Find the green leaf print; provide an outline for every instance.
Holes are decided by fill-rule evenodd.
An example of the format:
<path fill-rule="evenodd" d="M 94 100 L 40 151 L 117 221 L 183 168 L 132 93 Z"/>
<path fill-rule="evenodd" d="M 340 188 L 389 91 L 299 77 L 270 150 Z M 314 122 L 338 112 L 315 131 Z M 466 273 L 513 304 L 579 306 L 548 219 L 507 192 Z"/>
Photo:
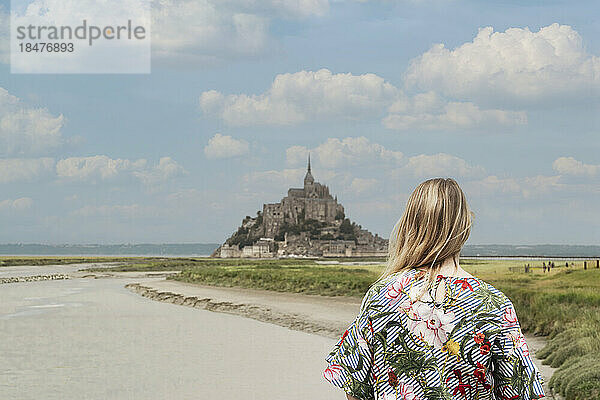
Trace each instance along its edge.
<path fill-rule="evenodd" d="M 446 387 L 427 387 L 425 388 L 424 389 L 424 393 L 427 399 L 434 400 L 452 400 L 452 396 Z"/>
<path fill-rule="evenodd" d="M 384 317 L 390 315 L 397 314 L 397 312 L 395 311 L 390 311 L 386 312 L 383 312 L 375 314 L 371 317 L 372 320 L 376 320 L 376 319 Z"/>
<path fill-rule="evenodd" d="M 426 371 L 436 369 L 436 364 L 433 359 L 427 358 L 423 355 L 416 352 L 401 352 L 394 354 L 388 354 L 388 360 L 393 369 L 399 373 L 403 373 L 410 377 L 414 377 Z"/>
<path fill-rule="evenodd" d="M 359 399 L 371 400 L 375 398 L 374 397 L 373 389 L 371 385 L 354 379 L 353 378 L 349 389 L 351 395 Z"/>
<path fill-rule="evenodd" d="M 522 393 L 526 383 L 528 382 L 528 375 L 526 371 L 526 367 L 525 367 L 520 359 L 516 359 L 513 364 L 513 368 L 512 375 L 510 379 L 511 386 L 519 393 Z"/>
<path fill-rule="evenodd" d="M 488 284 L 482 284 L 479 289 L 473 293 L 473 296 L 481 301 L 481 306 L 484 310 L 488 311 L 494 309 L 500 309 L 505 302 L 505 298 L 491 291 L 487 285 Z"/>
<path fill-rule="evenodd" d="M 374 336 L 375 340 L 379 341 L 384 352 L 386 351 L 387 344 L 386 341 L 387 332 L 383 331 L 379 332 L 376 332 Z"/>

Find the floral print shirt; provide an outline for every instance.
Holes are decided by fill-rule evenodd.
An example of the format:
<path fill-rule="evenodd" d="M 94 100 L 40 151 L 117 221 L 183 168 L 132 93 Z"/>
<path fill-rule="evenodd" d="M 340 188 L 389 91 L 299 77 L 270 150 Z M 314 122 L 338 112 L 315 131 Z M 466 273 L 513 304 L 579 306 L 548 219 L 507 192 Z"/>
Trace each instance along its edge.
<path fill-rule="evenodd" d="M 511 301 L 499 290 L 475 277 L 449 277 L 437 275 L 434 285 L 417 300 L 427 281 L 427 274 L 424 270 L 410 269 L 389 276 L 373 285 L 363 298 L 358 316 L 343 334 L 327 358 L 328 365 L 324 372 L 325 379 L 354 397 L 365 400 L 498 399 L 506 400 L 537 399 L 545 396 L 542 386 L 542 376 L 532 360 Z M 443 301 L 434 301 L 439 284 L 446 286 Z"/>

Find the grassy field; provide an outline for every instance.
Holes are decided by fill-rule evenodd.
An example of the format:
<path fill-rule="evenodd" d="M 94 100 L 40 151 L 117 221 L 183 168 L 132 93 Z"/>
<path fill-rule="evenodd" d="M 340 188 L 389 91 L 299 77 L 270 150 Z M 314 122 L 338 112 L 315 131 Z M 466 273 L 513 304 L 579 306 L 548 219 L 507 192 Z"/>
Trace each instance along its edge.
<path fill-rule="evenodd" d="M 189 258 L 141 258 L 135 259 L 131 262 L 117 267 L 96 267 L 86 268 L 87 271 L 96 272 L 103 272 L 114 271 L 119 272 L 138 271 L 189 270 L 187 269 L 217 267 L 224 268 L 247 267 L 266 268 L 282 266 L 301 266 L 314 264 L 314 260 L 260 260 L 238 259 L 231 259 L 203 258 L 191 257 Z"/>
<path fill-rule="evenodd" d="M 584 271 L 582 261 L 577 261 L 568 268 L 564 268 L 564 261 L 555 263 L 558 267 L 547 273 L 542 272 L 541 261 L 505 260 L 481 260 L 466 259 L 460 261 L 465 269 L 501 290 L 513 301 L 523 328 L 526 332 L 548 336 L 548 345 L 539 353 L 546 363 L 558 368 L 549 385 L 569 400 L 600 400 L 600 269 L 590 268 Z M 94 271 L 137 271 L 182 270 L 171 279 L 194 283 L 221 286 L 235 286 L 260 289 L 332 296 L 350 296 L 361 297 L 383 269 L 383 265 L 369 265 L 319 264 L 312 260 L 263 260 L 195 258 L 80 258 L 76 259 L 58 258 L 39 258 L 39 265 L 60 263 L 122 261 L 128 263 L 114 268 L 90 268 Z M 10 262 L 31 265 L 31 259 L 12 259 L 0 258 L 0 266 Z M 526 263 L 533 266 L 532 272 L 525 274 L 521 267 Z M 340 260 L 357 263 L 356 259 Z M 370 258 L 359 261 L 375 261 Z"/>

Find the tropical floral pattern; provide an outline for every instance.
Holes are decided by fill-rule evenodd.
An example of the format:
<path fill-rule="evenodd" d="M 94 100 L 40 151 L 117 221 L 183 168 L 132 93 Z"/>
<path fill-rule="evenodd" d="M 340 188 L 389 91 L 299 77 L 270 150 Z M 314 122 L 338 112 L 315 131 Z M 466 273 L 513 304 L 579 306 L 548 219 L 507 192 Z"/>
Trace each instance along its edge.
<path fill-rule="evenodd" d="M 324 372 L 325 379 L 358 399 L 371 400 L 490 399 L 517 400 L 539 399 L 544 396 L 542 376 L 531 358 L 512 303 L 504 294 L 492 286 L 475 277 L 449 277 L 438 275 L 432 288 L 424 290 L 427 279 L 426 271 L 411 269 L 390 276 L 372 286 L 363 299 L 358 316 L 343 334 L 326 358 L 328 365 Z M 445 293 L 443 301 L 434 301 L 438 285 L 444 285 Z M 425 291 L 421 297 L 414 294 Z"/>

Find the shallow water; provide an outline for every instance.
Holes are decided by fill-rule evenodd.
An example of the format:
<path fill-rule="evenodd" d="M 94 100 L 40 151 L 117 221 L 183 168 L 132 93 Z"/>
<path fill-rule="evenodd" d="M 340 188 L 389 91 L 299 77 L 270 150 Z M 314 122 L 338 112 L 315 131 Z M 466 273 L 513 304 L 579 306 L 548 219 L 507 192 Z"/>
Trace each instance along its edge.
<path fill-rule="evenodd" d="M 43 275 L 58 274 L 66 274 L 77 271 L 83 268 L 90 268 L 93 264 L 70 264 L 66 265 L 59 265 L 37 266 L 14 266 L 0 267 L 0 278 L 27 276 Z M 103 266 L 107 264 L 97 265 L 99 266 Z"/>
<path fill-rule="evenodd" d="M 343 399 L 342 393 L 322 380 L 323 358 L 331 348 L 334 340 L 244 318 L 148 300 L 123 288 L 126 283 L 148 280 L 147 279 L 77 279 L 5 284 L 0 286 L 0 399 L 315 399 Z M 66 272 L 65 267 L 32 267 L 26 274 L 47 274 L 51 271 Z M 1 268 L 2 276 L 16 276 Z"/>

